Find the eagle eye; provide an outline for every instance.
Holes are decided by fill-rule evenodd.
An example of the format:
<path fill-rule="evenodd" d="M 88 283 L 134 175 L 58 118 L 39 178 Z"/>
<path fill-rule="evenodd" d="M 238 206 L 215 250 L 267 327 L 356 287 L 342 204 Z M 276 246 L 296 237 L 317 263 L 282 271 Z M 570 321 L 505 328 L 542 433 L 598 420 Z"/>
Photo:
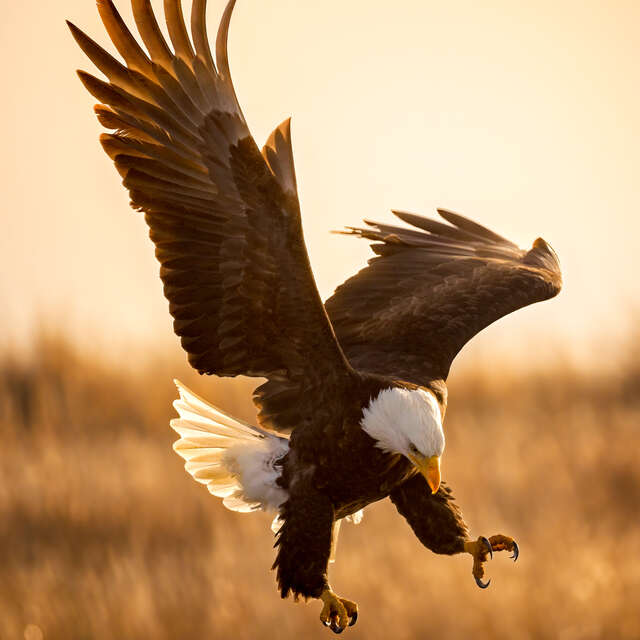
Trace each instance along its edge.
<path fill-rule="evenodd" d="M 415 444 L 411 442 L 409 448 L 411 453 L 415 454 L 418 453 L 418 450 Z"/>

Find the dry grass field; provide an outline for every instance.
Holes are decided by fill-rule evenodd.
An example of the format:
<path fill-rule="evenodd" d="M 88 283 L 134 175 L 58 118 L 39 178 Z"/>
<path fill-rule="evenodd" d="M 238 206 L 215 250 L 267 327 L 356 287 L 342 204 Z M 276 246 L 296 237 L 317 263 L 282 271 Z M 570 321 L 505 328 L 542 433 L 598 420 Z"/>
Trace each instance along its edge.
<path fill-rule="evenodd" d="M 179 377 L 210 399 L 244 417 L 251 416 L 250 380 L 198 379 L 183 363 L 151 362 L 144 371 L 124 371 L 78 353 L 66 341 L 43 337 L 33 350 L 37 358 L 2 355 L 0 365 L 0 639 L 101 640 L 211 638 L 262 639 L 334 637 L 318 621 L 319 605 L 279 600 L 270 568 L 274 554 L 269 515 L 230 513 L 184 473 L 180 459 L 171 451 L 172 377 Z M 472 582 L 470 557 L 438 557 L 422 548 L 390 502 L 369 506 L 361 526 L 344 525 L 331 580 L 338 592 L 359 602 L 362 612 L 357 626 L 345 632 L 352 638 L 442 638 L 640 639 L 640 342 L 630 338 L 626 358 L 603 380 L 576 371 L 567 365 L 554 365 L 545 371 L 499 379 L 492 372 L 472 371 L 452 379 L 443 471 L 475 535 L 505 533 L 517 538 L 522 556 L 515 566 L 501 553 L 487 567 L 492 586 L 483 592 Z"/>

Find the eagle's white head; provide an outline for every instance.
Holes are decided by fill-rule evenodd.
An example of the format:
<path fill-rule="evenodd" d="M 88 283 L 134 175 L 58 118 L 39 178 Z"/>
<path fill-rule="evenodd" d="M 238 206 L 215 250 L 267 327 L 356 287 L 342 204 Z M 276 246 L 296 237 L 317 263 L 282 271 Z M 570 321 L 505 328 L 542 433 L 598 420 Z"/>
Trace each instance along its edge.
<path fill-rule="evenodd" d="M 440 458 L 445 448 L 445 440 L 442 424 L 442 417 L 439 405 L 434 395 L 423 389 L 388 388 L 380 392 L 363 411 L 361 426 L 364 431 L 376 441 L 376 446 L 386 452 L 400 454 L 406 456 L 426 478 L 433 493 L 437 492 L 440 482 Z"/>

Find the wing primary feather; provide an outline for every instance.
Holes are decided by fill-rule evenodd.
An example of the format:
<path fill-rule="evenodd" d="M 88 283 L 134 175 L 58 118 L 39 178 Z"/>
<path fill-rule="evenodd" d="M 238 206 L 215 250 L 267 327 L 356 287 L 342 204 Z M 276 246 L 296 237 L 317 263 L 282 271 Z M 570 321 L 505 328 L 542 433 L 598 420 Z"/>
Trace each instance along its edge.
<path fill-rule="evenodd" d="M 390 235 L 408 244 L 415 244 L 416 241 L 422 244 L 444 244 L 448 246 L 452 246 L 463 247 L 468 246 L 463 242 L 455 242 L 452 238 L 407 228 L 375 222 L 365 219 L 364 222 L 371 227 L 375 227 L 378 231 L 371 229 L 350 228 L 354 232 L 359 233 L 366 232 L 370 234 L 376 234 L 378 240 L 387 241 L 387 237 Z M 409 242 L 410 238 L 414 242 Z"/>
<path fill-rule="evenodd" d="M 140 144 L 148 144 L 155 145 L 162 136 L 162 134 L 154 135 L 145 131 L 143 123 L 139 122 L 137 126 L 127 119 L 122 118 L 119 114 L 102 104 L 97 104 L 94 108 L 97 118 L 104 128 L 117 132 L 114 134 L 100 134 L 100 141 L 102 142 L 104 136 L 120 136 L 129 141 L 134 141 Z M 108 155 L 110 152 L 105 149 Z"/>
<path fill-rule="evenodd" d="M 487 228 L 479 224 L 472 220 L 454 212 L 444 209 L 437 209 L 440 216 L 450 223 L 475 235 L 483 237 L 492 242 L 503 243 L 517 248 L 517 245 Z"/>
<path fill-rule="evenodd" d="M 194 90 L 200 98 L 204 106 L 204 110 L 208 112 L 217 109 L 229 110 L 226 105 L 221 104 L 221 98 L 216 79 L 206 64 L 199 56 L 193 59 L 193 72 L 191 76 L 194 86 Z"/>
<path fill-rule="evenodd" d="M 164 8 L 165 18 L 169 35 L 175 51 L 175 55 L 183 60 L 186 64 L 191 65 L 195 54 L 192 47 L 186 27 L 183 14 L 181 0 L 164 0 Z"/>
<path fill-rule="evenodd" d="M 445 224 L 420 215 L 398 210 L 391 210 L 394 215 L 412 226 L 420 228 L 431 233 L 447 236 L 456 239 L 466 241 L 485 241 L 482 237 L 457 227 Z"/>
<path fill-rule="evenodd" d="M 202 120 L 202 115 L 199 119 L 193 116 L 194 111 L 187 106 L 183 110 L 178 103 L 186 104 L 180 100 L 179 94 L 174 101 L 171 93 L 162 86 L 151 80 L 145 76 L 137 72 L 132 72 L 138 86 L 142 88 L 146 93 L 146 97 L 141 98 L 149 102 L 151 102 L 161 108 L 164 113 L 169 114 L 174 121 L 182 126 L 184 130 L 190 132 L 196 140 L 200 135 L 198 127 Z M 154 64 L 154 68 L 161 69 L 162 67 Z M 166 81 L 168 73 L 165 73 L 163 77 Z"/>
<path fill-rule="evenodd" d="M 231 17 L 233 10 L 235 6 L 236 0 L 230 0 L 224 10 L 218 30 L 216 40 L 216 60 L 219 72 L 228 83 L 231 79 L 228 57 L 228 35 Z"/>
<path fill-rule="evenodd" d="M 67 20 L 67 24 L 75 40 L 82 50 L 98 69 L 111 81 L 125 87 L 132 93 L 138 91 L 129 74 L 129 70 L 81 30 L 72 23 Z"/>
<path fill-rule="evenodd" d="M 126 67 L 74 25 L 68 21 L 66 21 L 74 38 L 83 51 L 93 63 L 108 79 L 111 83 L 137 98 L 160 104 L 158 99 L 160 87 L 150 80 L 143 74 L 135 70 L 131 70 Z"/>
<path fill-rule="evenodd" d="M 174 75 L 163 67 L 159 65 L 154 65 L 154 72 L 161 86 L 175 104 L 197 127 L 201 126 L 204 118 L 203 112 L 189 94 L 184 89 Z"/>
<path fill-rule="evenodd" d="M 150 0 L 132 0 L 132 8 L 134 17 L 139 33 L 153 60 L 168 69 L 171 69 L 173 55 L 166 42 L 159 27 L 151 5 Z"/>
<path fill-rule="evenodd" d="M 129 140 L 134 140 L 153 144 L 158 143 L 165 147 L 167 151 L 176 155 L 188 162 L 200 165 L 198 157 L 192 149 L 170 138 L 164 130 L 149 122 L 138 119 L 132 115 L 116 108 L 112 109 L 104 105 L 96 105 L 94 109 L 99 121 L 105 128 L 115 130 L 122 133 Z"/>
<path fill-rule="evenodd" d="M 348 226 L 341 230 L 332 231 L 332 233 L 343 235 L 356 235 L 362 238 L 393 244 L 400 243 L 414 245 L 417 243 L 421 245 L 430 242 L 447 243 L 451 242 L 451 239 L 444 240 L 423 232 L 405 228 L 370 221 L 365 219 L 364 222 L 368 225 L 375 228 L 370 229 Z"/>
<path fill-rule="evenodd" d="M 191 14 L 191 26 L 193 42 L 195 47 L 196 55 L 204 61 L 208 69 L 215 75 L 216 69 L 208 42 L 206 23 L 206 0 L 193 0 Z"/>
<path fill-rule="evenodd" d="M 179 82 L 184 88 L 185 92 L 189 97 L 198 107 L 202 112 L 209 112 L 215 103 L 207 96 L 206 83 L 203 87 L 199 80 L 197 70 L 199 66 L 205 66 L 197 57 L 189 63 L 185 62 L 182 58 L 176 57 L 173 62 L 173 70 Z M 207 69 L 207 82 L 212 78 L 211 74 Z"/>
<path fill-rule="evenodd" d="M 231 17 L 237 0 L 230 0 L 224 10 L 218 30 L 216 40 L 216 60 L 220 76 L 232 102 L 232 107 L 239 115 L 244 123 L 245 119 L 238 101 L 231 78 L 228 56 L 228 37 Z"/>
<path fill-rule="evenodd" d="M 186 129 L 168 112 L 158 107 L 129 94 L 125 91 L 106 83 L 83 71 L 79 71 L 78 75 L 89 92 L 100 101 L 109 105 L 117 111 L 127 115 L 131 115 L 139 121 L 147 121 L 152 125 L 160 126 L 168 133 L 174 141 L 181 143 L 186 147 L 193 147 L 198 141 L 193 132 Z"/>
<path fill-rule="evenodd" d="M 130 69 L 134 69 L 142 73 L 150 75 L 152 72 L 150 60 L 144 51 L 134 38 L 111 0 L 97 0 L 97 7 L 104 25 L 116 48 L 123 57 Z"/>
<path fill-rule="evenodd" d="M 131 100 L 133 97 L 128 94 L 86 72 L 80 70 L 76 73 L 85 87 L 95 98 L 115 109 L 127 111 L 136 117 L 143 116 L 135 106 Z"/>

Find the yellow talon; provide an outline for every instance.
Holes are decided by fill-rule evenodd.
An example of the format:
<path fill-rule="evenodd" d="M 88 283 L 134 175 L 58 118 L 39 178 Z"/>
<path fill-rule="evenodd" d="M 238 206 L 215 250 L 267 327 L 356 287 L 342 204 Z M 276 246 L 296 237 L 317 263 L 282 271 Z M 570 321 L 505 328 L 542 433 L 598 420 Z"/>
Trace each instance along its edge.
<path fill-rule="evenodd" d="M 358 607 L 356 603 L 338 596 L 330 588 L 326 588 L 322 593 L 320 598 L 324 604 L 320 616 L 321 622 L 326 626 L 330 626 L 335 633 L 342 633 L 347 626 L 354 626 L 358 613 Z"/>
<path fill-rule="evenodd" d="M 484 575 L 484 564 L 489 557 L 493 558 L 493 552 L 507 550 L 513 552 L 512 558 L 515 562 L 519 555 L 519 549 L 517 543 L 511 537 L 500 535 L 496 535 L 487 539 L 481 536 L 475 541 L 468 541 L 464 543 L 464 550 L 472 555 L 474 560 L 472 573 L 477 585 L 483 589 L 488 587 L 491 581 L 483 582 L 482 579 Z"/>

